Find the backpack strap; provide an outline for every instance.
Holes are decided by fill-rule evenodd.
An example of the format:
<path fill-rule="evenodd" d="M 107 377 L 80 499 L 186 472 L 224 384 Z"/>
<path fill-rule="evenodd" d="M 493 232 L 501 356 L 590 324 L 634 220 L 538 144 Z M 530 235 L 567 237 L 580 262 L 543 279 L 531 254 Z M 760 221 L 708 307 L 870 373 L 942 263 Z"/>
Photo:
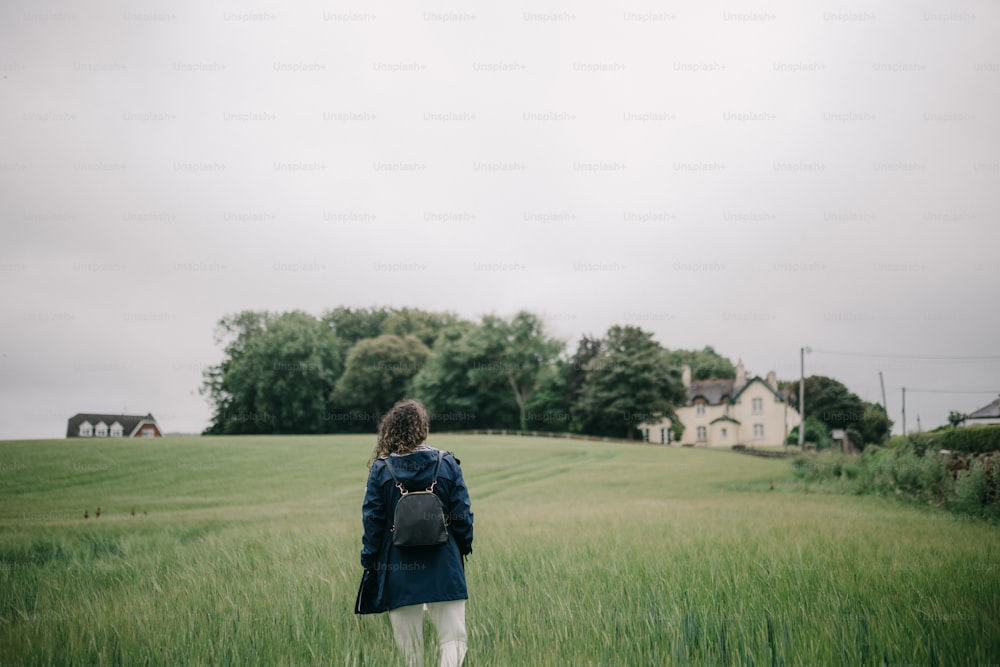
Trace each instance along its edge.
<path fill-rule="evenodd" d="M 443 450 L 438 450 L 438 456 L 434 474 L 434 478 L 431 485 L 427 490 L 433 492 L 436 485 L 439 472 L 444 453 Z"/>
<path fill-rule="evenodd" d="M 402 495 L 409 493 L 402 484 L 396 475 L 389 460 L 391 456 L 387 456 L 384 460 L 389 471 L 392 477 L 395 482 L 395 486 L 399 489 Z"/>
<path fill-rule="evenodd" d="M 395 482 L 395 486 L 399 489 L 402 495 L 409 493 L 402 484 L 395 473 L 390 462 L 391 456 L 387 456 L 384 460 L 389 471 L 392 477 Z M 433 480 L 431 486 L 426 490 L 432 492 L 433 492 L 436 485 L 439 472 L 444 453 L 443 450 L 438 450 L 438 455 Z"/>

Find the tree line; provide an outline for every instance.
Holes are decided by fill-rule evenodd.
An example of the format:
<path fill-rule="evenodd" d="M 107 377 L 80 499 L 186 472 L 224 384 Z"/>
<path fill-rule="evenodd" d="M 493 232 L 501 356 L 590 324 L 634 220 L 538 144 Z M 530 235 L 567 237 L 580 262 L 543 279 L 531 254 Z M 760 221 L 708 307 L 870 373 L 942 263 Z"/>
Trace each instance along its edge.
<path fill-rule="evenodd" d="M 691 366 L 693 380 L 736 377 L 734 363 L 708 346 L 701 350 L 667 349 L 639 327 L 614 325 L 601 336 L 583 335 L 571 353 L 565 342 L 548 334 L 540 317 L 525 310 L 507 318 L 491 314 L 474 321 L 450 313 L 408 308 L 360 308 L 338 307 L 316 316 L 303 312 L 243 311 L 220 318 L 215 331 L 215 342 L 224 348 L 222 362 L 204 371 L 201 391 L 213 405 L 212 421 L 205 434 L 289 434 L 374 432 L 379 418 L 398 399 L 416 396 L 428 406 L 434 431 L 488 428 L 559 431 L 634 438 L 639 424 L 668 416 L 687 399 L 681 379 L 682 365 Z"/>

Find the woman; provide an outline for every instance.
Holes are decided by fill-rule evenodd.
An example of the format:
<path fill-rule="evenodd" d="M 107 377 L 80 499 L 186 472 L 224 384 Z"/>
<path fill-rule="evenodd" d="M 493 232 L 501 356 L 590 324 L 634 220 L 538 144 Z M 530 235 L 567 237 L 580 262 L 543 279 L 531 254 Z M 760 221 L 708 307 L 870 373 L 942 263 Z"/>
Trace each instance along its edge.
<path fill-rule="evenodd" d="M 458 460 L 448 452 L 439 461 L 439 451 L 426 444 L 429 428 L 429 416 L 423 404 L 410 398 L 396 403 L 382 418 L 379 424 L 377 444 L 369 462 L 370 472 L 363 507 L 364 534 L 361 562 L 366 571 L 356 609 L 356 613 L 379 613 L 388 610 L 396 641 L 411 667 L 422 665 L 423 647 L 422 621 L 424 608 L 429 611 L 439 634 L 442 667 L 459 667 L 467 651 L 467 635 L 465 625 L 465 601 L 468 597 L 464 569 L 464 558 L 472 552 L 473 520 L 469 498 Z M 408 491 L 421 491 L 432 487 L 442 503 L 448 523 L 448 539 L 443 545 L 432 547 L 400 548 L 393 545 L 391 529 L 395 507 L 401 496 L 391 472 Z M 392 473 L 386 466 L 391 461 Z"/>

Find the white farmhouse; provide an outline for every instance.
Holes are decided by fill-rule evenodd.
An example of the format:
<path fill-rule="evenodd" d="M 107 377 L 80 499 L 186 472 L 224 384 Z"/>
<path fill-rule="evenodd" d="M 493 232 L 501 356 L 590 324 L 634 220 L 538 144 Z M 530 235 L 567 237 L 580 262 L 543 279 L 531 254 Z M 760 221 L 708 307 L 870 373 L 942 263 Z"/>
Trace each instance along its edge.
<path fill-rule="evenodd" d="M 741 359 L 736 366 L 736 379 L 711 379 L 692 382 L 690 366 L 683 366 L 682 380 L 687 393 L 687 403 L 676 408 L 676 418 L 684 428 L 680 442 L 673 442 L 671 434 L 672 419 L 666 418 L 659 423 L 641 425 L 644 438 L 649 441 L 667 444 L 712 447 L 730 447 L 737 444 L 749 446 L 782 446 L 789 432 L 801 423 L 801 418 L 797 410 L 789 405 L 778 389 L 775 372 L 768 372 L 766 379 L 756 376 L 748 379 Z"/>

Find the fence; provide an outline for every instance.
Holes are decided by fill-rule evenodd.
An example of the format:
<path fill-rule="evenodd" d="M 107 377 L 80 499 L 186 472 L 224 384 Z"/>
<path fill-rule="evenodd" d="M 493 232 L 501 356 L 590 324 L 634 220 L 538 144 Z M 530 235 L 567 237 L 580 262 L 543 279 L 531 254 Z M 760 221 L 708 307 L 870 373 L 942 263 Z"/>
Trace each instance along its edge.
<path fill-rule="evenodd" d="M 672 446 L 677 445 L 652 442 L 641 440 L 587 435 L 564 432 L 526 431 L 511 429 L 470 429 L 472 430 L 444 431 L 440 433 L 482 435 L 507 435 L 537 437 L 545 437 L 585 441 L 606 442 L 613 442 L 637 445 Z M 760 457 L 773 458 L 785 458 L 791 455 L 787 451 L 751 449 L 741 445 L 732 446 L 732 451 Z"/>
<path fill-rule="evenodd" d="M 545 437 L 585 441 L 606 442 L 614 442 L 638 445 L 661 445 L 661 443 L 654 443 L 643 440 L 587 435 L 563 432 L 533 431 L 526 431 L 511 429 L 474 429 L 472 430 L 448 431 L 442 431 L 438 433 L 484 435 L 504 435 L 538 437 Z"/>

